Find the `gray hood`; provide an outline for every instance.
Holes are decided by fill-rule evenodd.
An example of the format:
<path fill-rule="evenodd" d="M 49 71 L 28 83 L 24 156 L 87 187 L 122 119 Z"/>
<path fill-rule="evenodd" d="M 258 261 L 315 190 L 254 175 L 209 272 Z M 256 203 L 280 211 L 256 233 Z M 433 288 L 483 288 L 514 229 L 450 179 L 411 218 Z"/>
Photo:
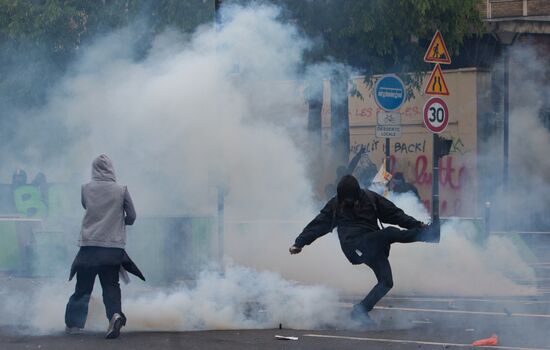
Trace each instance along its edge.
<path fill-rule="evenodd" d="M 92 164 L 92 177 L 91 175 L 93 181 L 107 181 L 116 182 L 116 178 L 113 164 L 110 158 L 106 154 L 102 154 L 95 158 Z"/>

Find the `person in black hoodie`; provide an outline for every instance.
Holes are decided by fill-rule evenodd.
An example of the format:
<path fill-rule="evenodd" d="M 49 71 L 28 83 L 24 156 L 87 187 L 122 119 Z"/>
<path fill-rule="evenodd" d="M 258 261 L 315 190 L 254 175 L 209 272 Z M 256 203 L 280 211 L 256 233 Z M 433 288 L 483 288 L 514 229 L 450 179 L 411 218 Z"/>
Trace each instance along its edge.
<path fill-rule="evenodd" d="M 291 254 L 300 253 L 304 246 L 309 245 L 318 238 L 338 227 L 338 235 L 342 250 L 349 261 L 353 264 L 365 264 L 373 270 L 378 282 L 361 302 L 354 306 L 351 314 L 353 318 L 365 324 L 372 324 L 368 314 L 379 300 L 393 287 L 393 279 L 389 259 L 390 245 L 395 243 L 428 242 L 439 242 L 440 236 L 439 221 L 426 225 L 412 217 L 407 215 L 390 201 L 374 192 L 361 189 L 356 178 L 351 175 L 346 175 L 339 182 L 337 188 L 337 195 L 330 200 L 321 211 L 303 230 L 289 249 Z M 394 227 L 379 228 L 378 221 L 403 227 L 405 231 Z"/>

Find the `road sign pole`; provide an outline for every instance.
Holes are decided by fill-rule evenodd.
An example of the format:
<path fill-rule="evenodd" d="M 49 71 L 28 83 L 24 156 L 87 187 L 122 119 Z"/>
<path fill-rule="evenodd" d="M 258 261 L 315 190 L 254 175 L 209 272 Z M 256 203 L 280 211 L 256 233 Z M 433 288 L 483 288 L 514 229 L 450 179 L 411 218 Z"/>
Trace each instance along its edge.
<path fill-rule="evenodd" d="M 451 146 L 451 141 L 440 138 L 437 134 L 444 131 L 449 121 L 449 112 L 447 107 L 445 101 L 438 97 L 434 97 L 427 101 L 424 107 L 424 124 L 433 134 L 432 173 L 432 222 L 439 222 L 439 161 L 440 157 L 448 154 Z M 436 63 L 424 92 L 430 95 L 449 95 L 449 91 L 445 82 L 443 74 L 439 64 L 451 64 L 451 59 L 443 39 L 441 33 L 437 30 L 428 48 L 424 57 L 425 63 Z M 440 145 L 445 140 L 445 146 Z"/>
<path fill-rule="evenodd" d="M 385 151 L 385 158 L 386 160 L 385 165 L 385 169 L 389 174 L 390 170 L 390 138 L 386 138 Z"/>
<path fill-rule="evenodd" d="M 433 133 L 433 145 L 432 156 L 433 162 L 432 160 L 433 165 L 432 170 L 432 222 L 436 222 L 439 221 L 439 148 L 438 135 L 435 133 Z"/>
<path fill-rule="evenodd" d="M 507 190 L 509 174 L 509 55 L 508 50 L 509 49 L 505 48 L 504 53 L 504 91 L 503 126 L 503 183 L 504 191 Z"/>
<path fill-rule="evenodd" d="M 374 95 L 376 103 L 382 110 L 377 113 L 376 137 L 385 138 L 385 171 L 390 172 L 390 138 L 395 137 L 401 137 L 401 114 L 397 112 L 406 99 L 406 92 L 405 85 L 399 77 L 393 74 L 389 74 L 382 77 L 376 82 L 374 90 Z"/>

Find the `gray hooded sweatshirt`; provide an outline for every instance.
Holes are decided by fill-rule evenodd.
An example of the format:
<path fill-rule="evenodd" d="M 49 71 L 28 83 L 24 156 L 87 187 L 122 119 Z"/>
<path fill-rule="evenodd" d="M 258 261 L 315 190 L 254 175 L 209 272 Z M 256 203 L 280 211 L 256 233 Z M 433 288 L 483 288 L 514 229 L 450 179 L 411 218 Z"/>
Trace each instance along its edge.
<path fill-rule="evenodd" d="M 112 162 L 110 158 L 103 154 L 94 159 L 92 166 L 92 181 L 82 186 L 81 195 L 82 204 L 86 211 L 83 219 L 79 243 L 79 247 L 90 246 L 113 248 L 124 248 L 126 241 L 126 232 L 125 225 L 132 225 L 136 218 L 136 214 L 131 197 L 126 187 L 116 183 L 116 179 Z"/>

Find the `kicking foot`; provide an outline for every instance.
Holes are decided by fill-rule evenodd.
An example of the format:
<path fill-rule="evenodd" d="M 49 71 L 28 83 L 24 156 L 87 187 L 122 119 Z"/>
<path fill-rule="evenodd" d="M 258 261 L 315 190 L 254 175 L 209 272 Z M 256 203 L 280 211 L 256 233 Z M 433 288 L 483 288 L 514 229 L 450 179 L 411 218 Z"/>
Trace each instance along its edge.
<path fill-rule="evenodd" d="M 65 329 L 65 333 L 69 335 L 74 335 L 81 334 L 82 332 L 82 328 L 76 327 L 72 327 L 66 326 Z"/>
<path fill-rule="evenodd" d="M 113 339 L 117 338 L 120 334 L 120 330 L 124 323 L 124 321 L 121 315 L 117 313 L 115 313 L 112 317 L 109 324 L 109 327 L 106 334 L 105 338 L 108 339 Z"/>
<path fill-rule="evenodd" d="M 362 326 L 372 327 L 376 326 L 376 322 L 371 318 L 370 317 L 368 312 L 363 305 L 359 303 L 359 304 L 354 305 L 351 312 L 351 318 Z"/>
<path fill-rule="evenodd" d="M 422 241 L 430 243 L 439 243 L 440 241 L 440 234 L 441 230 L 440 225 L 440 221 L 436 220 L 424 228 L 424 231 L 422 237 Z"/>

